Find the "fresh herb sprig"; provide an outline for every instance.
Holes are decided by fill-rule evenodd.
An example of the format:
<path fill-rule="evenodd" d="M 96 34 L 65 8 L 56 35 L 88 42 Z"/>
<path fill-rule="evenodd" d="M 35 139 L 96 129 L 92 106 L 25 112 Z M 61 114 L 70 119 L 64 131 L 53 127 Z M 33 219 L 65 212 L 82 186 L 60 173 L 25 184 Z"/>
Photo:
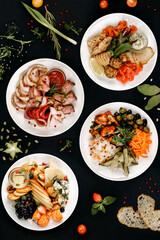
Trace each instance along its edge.
<path fill-rule="evenodd" d="M 57 89 L 54 84 L 53 85 L 49 91 L 44 95 L 48 96 L 52 96 Z"/>
<path fill-rule="evenodd" d="M 111 142 L 112 143 L 121 143 L 123 145 L 127 145 L 127 143 L 131 141 L 134 135 L 136 135 L 136 131 L 131 131 L 127 128 L 118 127 L 117 125 L 118 134 L 116 130 L 116 134 L 114 134 L 112 139 Z"/>
<path fill-rule="evenodd" d="M 54 48 L 56 51 L 57 59 L 60 60 L 61 56 L 61 46 L 58 39 L 57 35 L 53 30 L 49 28 L 47 34 L 47 36 L 52 36 L 51 39 L 52 40 L 54 44 Z M 47 7 L 45 5 L 45 12 L 46 10 L 45 17 L 45 18 L 49 23 L 51 25 L 54 27 L 56 26 L 56 20 L 52 13 L 48 11 Z"/>
<path fill-rule="evenodd" d="M 124 36 L 121 30 L 119 36 L 112 39 L 111 45 L 108 49 L 107 47 L 107 51 L 109 51 L 111 55 L 111 57 L 117 58 L 117 56 L 118 58 L 120 54 L 124 53 L 129 50 L 130 50 L 131 46 L 131 43 L 129 41 L 129 34 L 128 34 Z"/>
<path fill-rule="evenodd" d="M 142 84 L 144 85 L 141 85 L 137 87 L 138 91 L 146 96 L 151 96 L 151 97 L 148 101 L 146 107 L 145 105 L 145 110 L 150 110 L 159 104 L 160 104 L 160 88 L 158 86 L 154 85 L 146 84 Z"/>
<path fill-rule="evenodd" d="M 34 29 L 30 31 L 33 32 L 33 33 L 36 37 L 38 39 L 42 39 L 43 35 L 44 37 L 44 32 L 39 32 L 39 28 L 37 27 Z"/>
<path fill-rule="evenodd" d="M 65 23 L 64 26 L 65 30 L 69 31 L 69 30 L 73 31 L 76 35 L 80 35 L 79 34 L 82 30 L 84 28 L 77 28 L 79 29 L 76 28 L 74 23 L 71 21 L 69 23 Z"/>
<path fill-rule="evenodd" d="M 68 147 L 72 147 L 72 141 L 67 139 L 66 138 L 66 142 L 65 146 L 60 149 L 60 152 L 63 151 Z"/>
<path fill-rule="evenodd" d="M 14 41 L 20 43 L 21 48 L 19 49 L 21 50 L 17 49 L 18 53 L 19 56 L 22 52 L 24 47 L 24 45 L 29 44 L 34 40 L 25 41 L 21 40 L 15 38 L 15 34 L 17 30 L 17 27 L 15 26 L 10 26 L 9 25 L 8 30 L 6 35 L 0 35 L 0 38 L 4 38 L 5 39 Z M 11 48 L 8 48 L 8 53 L 9 55 L 9 50 L 11 50 Z"/>
<path fill-rule="evenodd" d="M 101 211 L 104 213 L 106 212 L 106 210 L 104 205 L 109 205 L 115 202 L 116 201 L 116 197 L 108 196 L 106 197 L 100 201 L 96 203 L 92 204 L 91 213 L 93 215 L 97 214 L 100 210 Z"/>

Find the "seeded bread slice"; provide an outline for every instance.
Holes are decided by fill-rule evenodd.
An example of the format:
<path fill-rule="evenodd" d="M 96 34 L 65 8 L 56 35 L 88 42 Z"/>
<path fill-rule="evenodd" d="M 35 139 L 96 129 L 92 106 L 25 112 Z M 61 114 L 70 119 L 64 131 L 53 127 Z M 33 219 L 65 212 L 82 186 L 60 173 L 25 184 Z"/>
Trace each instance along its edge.
<path fill-rule="evenodd" d="M 151 230 L 156 231 L 160 231 L 160 210 L 155 210 L 155 200 L 149 196 L 143 194 L 138 197 L 138 209 L 141 215 L 141 216 L 146 224 Z"/>
<path fill-rule="evenodd" d="M 145 229 L 149 228 L 147 226 L 141 217 L 140 213 L 137 211 L 135 212 L 133 208 L 134 207 L 122 207 L 118 212 L 117 217 L 120 223 L 125 225 L 129 227 L 136 228 Z"/>

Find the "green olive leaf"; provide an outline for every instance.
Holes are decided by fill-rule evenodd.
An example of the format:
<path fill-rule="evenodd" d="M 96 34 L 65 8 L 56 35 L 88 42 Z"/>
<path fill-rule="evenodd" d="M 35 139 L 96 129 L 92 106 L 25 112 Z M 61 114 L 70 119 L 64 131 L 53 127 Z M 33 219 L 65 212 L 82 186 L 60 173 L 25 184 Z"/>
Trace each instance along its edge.
<path fill-rule="evenodd" d="M 103 199 L 103 204 L 108 205 L 112 204 L 114 201 L 115 203 L 116 197 L 108 196 Z"/>
<path fill-rule="evenodd" d="M 99 210 L 97 209 L 99 208 L 92 208 L 91 211 L 92 216 L 93 215 L 97 214 Z"/>
<path fill-rule="evenodd" d="M 137 87 L 137 88 L 139 92 L 147 96 L 153 96 L 160 92 L 160 88 L 158 86 L 154 85 L 146 84 L 144 84 Z"/>
<path fill-rule="evenodd" d="M 99 208 L 100 204 L 98 203 L 94 203 L 93 205 L 92 203 L 92 208 Z"/>
<path fill-rule="evenodd" d="M 157 95 L 152 97 L 148 100 L 147 106 L 146 104 L 145 109 L 146 110 L 151 110 L 151 109 L 159 104 L 160 104 L 160 94 Z"/>
<path fill-rule="evenodd" d="M 104 214 L 106 212 L 105 208 L 102 204 L 101 207 L 100 211 L 101 210 Z"/>

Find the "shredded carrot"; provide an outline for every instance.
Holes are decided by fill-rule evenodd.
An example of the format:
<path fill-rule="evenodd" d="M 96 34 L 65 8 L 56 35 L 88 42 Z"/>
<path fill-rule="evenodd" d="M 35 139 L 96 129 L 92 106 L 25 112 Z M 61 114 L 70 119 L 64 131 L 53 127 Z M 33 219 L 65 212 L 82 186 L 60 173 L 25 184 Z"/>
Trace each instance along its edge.
<path fill-rule="evenodd" d="M 147 158 L 147 152 L 149 152 L 149 146 L 152 142 L 152 140 L 150 140 L 150 135 L 153 133 L 147 133 L 138 129 L 136 129 L 136 134 L 129 143 L 130 146 L 134 152 L 138 159 L 139 159 L 139 157 Z"/>
<path fill-rule="evenodd" d="M 137 31 L 137 27 L 133 25 L 129 27 L 128 28 L 128 24 L 127 21 L 120 21 L 116 27 L 111 26 L 107 26 L 107 27 L 103 29 L 102 33 L 105 33 L 107 37 L 109 36 L 113 38 L 116 37 L 118 37 L 120 33 L 121 30 L 123 32 L 125 29 L 126 33 L 129 33 L 130 31 L 130 35 L 131 35 Z"/>

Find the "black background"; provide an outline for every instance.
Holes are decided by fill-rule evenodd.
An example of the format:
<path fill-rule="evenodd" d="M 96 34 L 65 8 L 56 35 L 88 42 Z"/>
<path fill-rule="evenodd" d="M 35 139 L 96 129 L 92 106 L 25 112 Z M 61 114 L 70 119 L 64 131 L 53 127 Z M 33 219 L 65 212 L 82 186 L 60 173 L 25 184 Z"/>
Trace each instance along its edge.
<path fill-rule="evenodd" d="M 160 208 L 160 193 L 156 191 L 160 189 L 160 152 L 159 150 L 153 163 L 149 169 L 137 178 L 124 182 L 116 182 L 103 179 L 92 172 L 86 165 L 81 155 L 79 147 L 79 135 L 83 122 L 92 111 L 103 104 L 116 101 L 122 101 L 134 104 L 144 110 L 146 103 L 144 96 L 139 93 L 136 88 L 122 92 L 112 91 L 102 88 L 94 83 L 86 74 L 81 64 L 79 51 L 82 36 L 91 23 L 100 17 L 107 14 L 117 12 L 128 13 L 138 17 L 144 21 L 151 29 L 156 37 L 158 46 L 160 41 L 160 32 L 159 28 L 160 16 L 160 1 L 152 0 L 138 0 L 138 5 L 134 8 L 129 8 L 126 4 L 126 0 L 108 0 L 109 4 L 108 8 L 104 10 L 100 9 L 99 4 L 99 0 L 56 0 L 44 0 L 44 3 L 49 5 L 48 9 L 54 14 L 57 20 L 57 28 L 63 31 L 63 25 L 62 21 L 75 21 L 77 27 L 83 27 L 83 30 L 78 37 L 71 33 L 67 34 L 78 41 L 77 47 L 71 44 L 60 38 L 59 38 L 62 48 L 62 61 L 70 66 L 79 76 L 83 84 L 85 95 L 85 103 L 83 111 L 80 118 L 74 126 L 66 132 L 56 137 L 44 138 L 38 138 L 39 144 L 35 144 L 29 148 L 29 154 L 39 152 L 52 154 L 64 160 L 73 170 L 77 178 L 79 186 L 79 199 L 75 210 L 69 219 L 62 225 L 52 230 L 41 232 L 30 231 L 18 225 L 9 217 L 4 208 L 2 202 L 0 204 L 0 234 L 3 238 L 26 239 L 52 239 L 56 240 L 67 239 L 109 239 L 134 237 L 139 239 L 143 237 L 152 237 L 157 240 L 160 233 L 149 230 L 143 230 L 128 228 L 119 223 L 116 216 L 119 208 L 126 205 L 132 205 L 136 210 L 136 200 L 138 195 L 142 193 L 148 194 L 156 199 L 156 209 Z M 11 119 L 6 108 L 5 97 L 7 85 L 13 73 L 23 64 L 33 59 L 46 57 L 51 58 L 56 58 L 51 41 L 45 35 L 44 42 L 37 40 L 29 46 L 26 45 L 22 56 L 18 58 L 12 57 L 5 74 L 4 79 L 0 84 L 0 105 L 1 109 L 0 118 L 0 123 L 6 120 L 8 125 L 15 125 Z M 27 40 L 36 39 L 31 32 L 31 24 L 35 27 L 39 26 L 41 31 L 45 31 L 45 29 L 35 22 L 31 23 L 31 17 L 23 7 L 19 0 L 7 0 L 1 1 L 0 12 L 0 34 L 5 33 L 6 25 L 14 23 L 19 26 L 20 30 L 17 37 Z M 116 202 L 106 208 L 106 214 L 99 213 L 93 217 L 90 212 L 93 201 L 92 196 L 93 192 L 98 192 L 104 197 L 108 195 L 112 195 L 117 197 Z M 145 81 L 150 84 L 150 78 L 154 79 L 152 83 L 160 86 L 159 81 L 160 81 L 159 70 L 160 59 L 158 58 L 156 66 L 150 77 Z M 58 141 L 70 138 L 73 142 L 72 153 L 67 151 L 59 152 L 61 145 Z M 8 160 L 4 161 L 0 158 L 0 182 L 2 182 L 4 175 L 13 162 Z M 160 115 L 156 108 L 148 112 L 159 132 L 160 123 L 155 121 Z M 82 223 L 87 226 L 87 234 L 84 236 L 79 236 L 76 230 L 77 226 Z M 24 137 L 24 132 L 16 126 L 16 131 L 20 137 Z M 36 138 L 28 134 L 30 140 L 32 141 Z M 25 2 L 31 6 L 31 0 L 25 0 Z M 39 11 L 44 12 L 43 6 Z M 22 153 L 20 157 L 25 156 Z M 29 21 L 30 25 L 26 25 Z M 0 40 L 0 44 L 4 41 Z M 5 144 L 1 141 L 1 145 Z M 23 144 L 27 144 L 26 140 Z"/>

